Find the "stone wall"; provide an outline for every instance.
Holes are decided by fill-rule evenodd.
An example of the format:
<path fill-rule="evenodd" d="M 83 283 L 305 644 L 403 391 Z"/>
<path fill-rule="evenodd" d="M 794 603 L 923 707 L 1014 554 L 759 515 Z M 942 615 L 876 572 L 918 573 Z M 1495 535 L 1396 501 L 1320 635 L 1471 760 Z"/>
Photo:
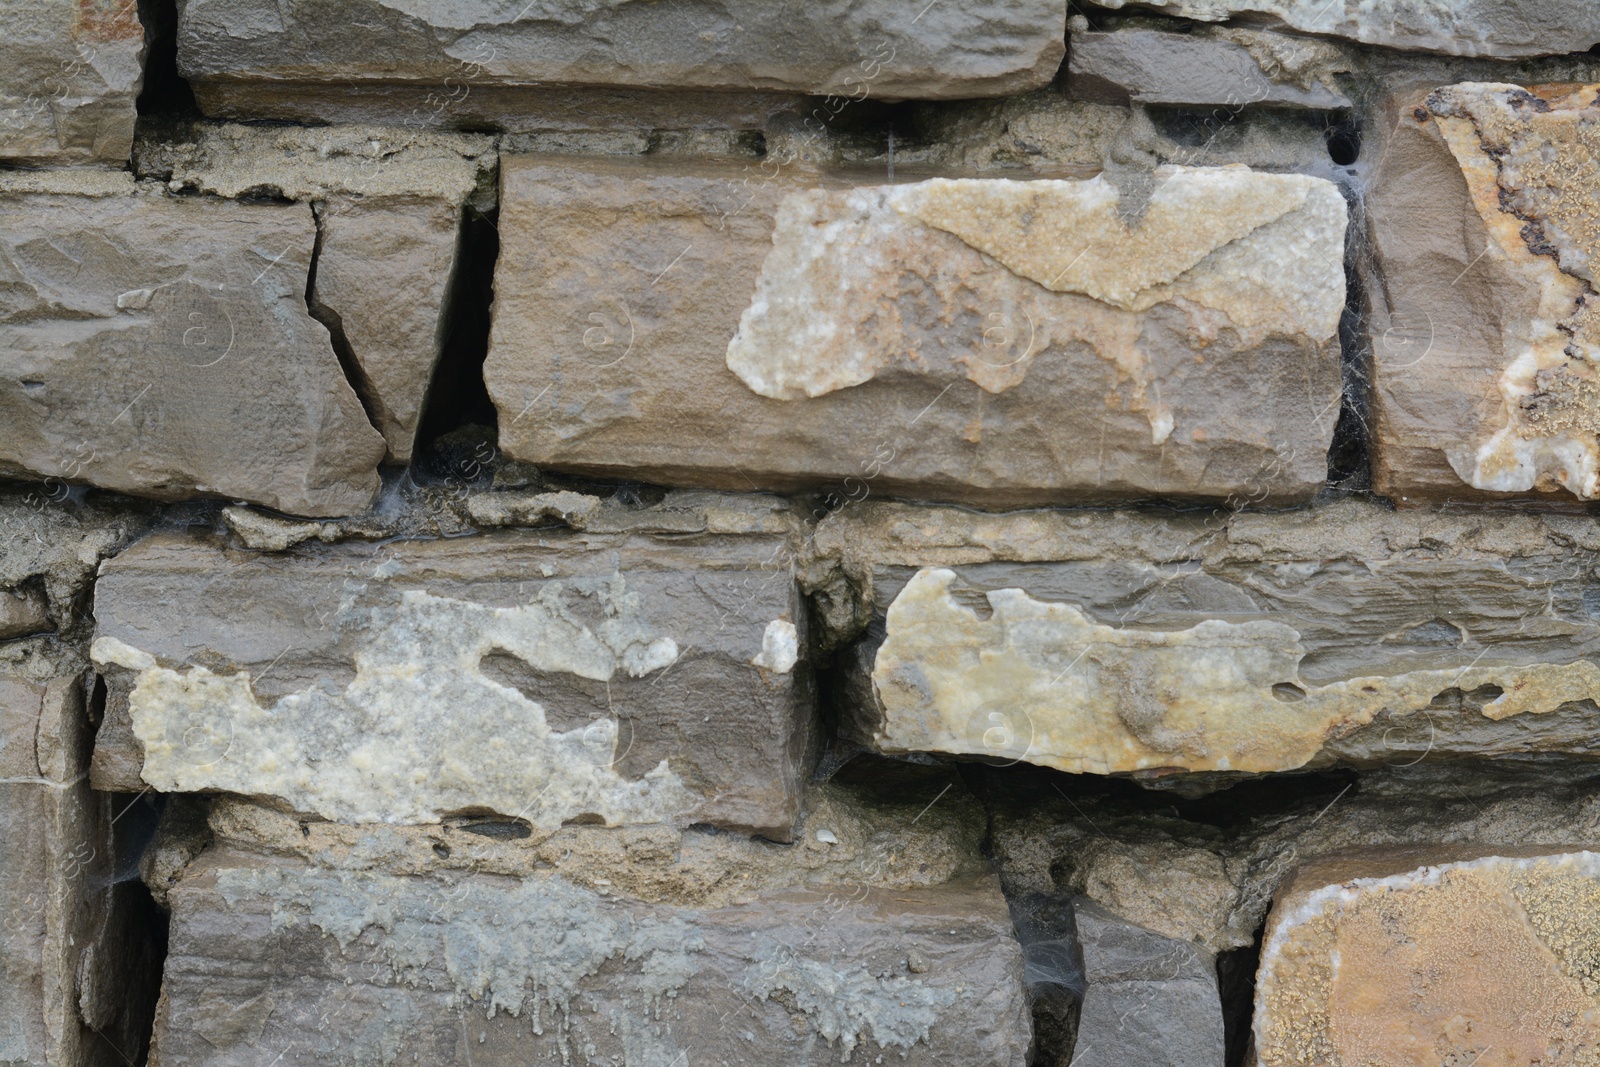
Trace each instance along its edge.
<path fill-rule="evenodd" d="M 34 0 L 0 5 L 0 992 L 0 1065 L 552 1064 L 627 1067 L 881 1063 L 1062 1067 L 1574 1067 L 1600 1059 L 1600 569 L 1600 8 L 1590 0 L 917 0 L 446 3 L 441 0 Z"/>

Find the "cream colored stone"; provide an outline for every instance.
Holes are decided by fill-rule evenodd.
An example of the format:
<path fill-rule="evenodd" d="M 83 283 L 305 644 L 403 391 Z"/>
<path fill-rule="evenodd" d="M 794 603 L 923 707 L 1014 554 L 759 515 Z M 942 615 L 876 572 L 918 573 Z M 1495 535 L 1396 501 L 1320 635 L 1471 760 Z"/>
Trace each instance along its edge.
<path fill-rule="evenodd" d="M 1421 670 L 1310 685 L 1299 674 L 1305 650 L 1294 628 L 1265 618 L 1239 623 L 1210 618 L 1182 631 L 1116 627 L 1095 622 L 1071 604 L 1040 602 L 1018 588 L 986 593 L 991 615 L 985 619 L 951 595 L 955 572 L 937 567 L 920 571 L 901 591 L 887 611 L 887 635 L 873 662 L 872 687 L 881 717 L 873 741 L 888 752 L 941 751 L 1026 761 L 1074 773 L 1112 773 L 1164 769 L 1271 772 L 1303 767 L 1334 740 L 1386 712 L 1397 719 L 1425 711 L 1440 692 L 1493 686 L 1503 691 L 1484 705 L 1481 715 L 1491 721 L 1550 712 L 1567 703 L 1600 699 L 1600 668 L 1591 662 Z"/>
<path fill-rule="evenodd" d="M 1256 989 L 1255 1046 L 1262 1067 L 1319 1064 L 1329 1067 L 1406 1067 L 1420 1063 L 1476 1063 L 1500 1067 L 1576 1067 L 1600 1060 L 1600 856 L 1590 851 L 1526 857 L 1496 856 L 1417 866 L 1418 857 L 1366 855 L 1324 860 L 1300 872 L 1279 895 L 1269 918 Z"/>

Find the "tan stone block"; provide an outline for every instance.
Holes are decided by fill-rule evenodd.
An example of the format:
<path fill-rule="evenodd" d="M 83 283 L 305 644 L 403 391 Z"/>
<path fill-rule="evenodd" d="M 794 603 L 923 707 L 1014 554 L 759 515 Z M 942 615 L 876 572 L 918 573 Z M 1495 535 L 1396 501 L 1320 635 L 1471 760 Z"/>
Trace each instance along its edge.
<path fill-rule="evenodd" d="M 1467 83 L 1390 100 L 1369 206 L 1378 277 L 1371 331 L 1374 355 L 1375 480 L 1379 490 L 1402 502 L 1494 499 L 1518 493 L 1556 505 L 1600 497 L 1600 444 L 1596 443 L 1595 377 L 1590 360 L 1600 348 L 1600 324 L 1589 264 L 1600 245 L 1592 210 L 1600 142 L 1587 118 L 1600 86 L 1546 86 L 1533 91 L 1510 85 Z"/>
<path fill-rule="evenodd" d="M 1482 1062 L 1502 1067 L 1592 1063 L 1600 1048 L 1600 855 L 1588 851 L 1535 855 L 1511 852 L 1471 859 L 1376 853 L 1325 859 L 1302 870 L 1278 893 L 1267 925 L 1256 989 L 1255 1041 L 1261 1067 L 1356 1064 L 1393 1065 Z"/>
<path fill-rule="evenodd" d="M 145 45 L 136 5 L 132 0 L 45 0 L 0 6 L 0 162 L 30 165 L 93 164 L 121 167 L 128 159 L 136 120 L 135 101 L 141 85 Z"/>
<path fill-rule="evenodd" d="M 1305 176 L 1262 174 L 1242 168 L 1164 169 L 1145 216 L 1130 229 L 1117 214 L 1118 192 L 1106 181 L 933 180 L 901 185 L 849 185 L 770 167 L 642 161 L 607 163 L 508 157 L 502 164 L 501 248 L 486 385 L 500 412 L 500 446 L 510 456 L 553 469 L 717 488 L 829 489 L 852 500 L 882 493 L 990 504 L 1166 497 L 1203 498 L 1246 492 L 1275 501 L 1303 500 L 1321 486 L 1341 389 L 1335 332 L 1342 304 L 1344 203 L 1332 184 Z"/>

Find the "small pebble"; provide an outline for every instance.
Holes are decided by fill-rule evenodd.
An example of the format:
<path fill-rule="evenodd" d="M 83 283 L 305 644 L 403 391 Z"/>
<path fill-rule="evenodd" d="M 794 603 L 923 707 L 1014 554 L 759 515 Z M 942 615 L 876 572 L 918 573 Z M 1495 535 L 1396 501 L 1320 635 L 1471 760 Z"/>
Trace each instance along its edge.
<path fill-rule="evenodd" d="M 817 841 L 827 844 L 838 844 L 838 837 L 830 830 L 825 828 L 816 830 L 815 836 Z"/>

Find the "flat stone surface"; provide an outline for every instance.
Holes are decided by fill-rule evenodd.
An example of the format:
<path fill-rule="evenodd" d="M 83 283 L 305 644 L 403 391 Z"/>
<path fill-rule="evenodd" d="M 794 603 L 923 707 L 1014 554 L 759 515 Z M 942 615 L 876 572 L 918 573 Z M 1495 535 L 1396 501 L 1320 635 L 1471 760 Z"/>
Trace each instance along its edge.
<path fill-rule="evenodd" d="M 164 499 L 204 494 L 254 502 L 295 514 L 335 515 L 364 510 L 375 498 L 383 446 L 342 373 L 326 329 L 309 315 L 304 297 L 316 230 L 310 207 L 171 198 L 122 177 L 119 185 L 65 174 L 27 179 L 37 191 L 0 191 L 0 256 L 6 264 L 7 290 L 0 302 L 0 415 L 7 428 L 0 442 L 0 472 L 11 477 L 50 477 Z"/>
<path fill-rule="evenodd" d="M 1335 333 L 1342 303 L 1344 204 L 1333 185 L 1318 179 L 1229 168 L 1162 170 L 1147 212 L 1131 230 L 1117 215 L 1118 193 L 1105 181 L 930 180 L 906 185 L 841 187 L 801 175 L 703 163 L 560 162 L 509 156 L 502 164 L 501 248 L 486 385 L 500 412 L 500 448 L 511 457 L 554 469 L 720 488 L 825 488 L 852 499 L 883 492 L 988 504 L 1162 496 L 1206 498 L 1247 490 L 1275 500 L 1302 500 L 1322 485 L 1340 387 Z"/>
<path fill-rule="evenodd" d="M 1239 18 L 1263 18 L 1297 31 L 1347 38 L 1369 44 L 1456 55 L 1510 58 L 1580 52 L 1600 42 L 1600 10 L 1587 0 L 1442 0 L 1436 3 L 1420 3 L 1415 0 L 1140 0 L 1139 6 L 1175 16 L 1213 22 Z M 1122 9 L 1130 0 L 1089 0 L 1093 7 Z"/>
<path fill-rule="evenodd" d="M 1091 901 L 1081 898 L 1073 903 L 1078 939 L 1083 958 L 1085 986 L 1072 1062 L 1083 1067 L 1121 1067 L 1134 1063 L 1156 1067 L 1220 1067 L 1224 1062 L 1224 1028 L 1215 961 L 1212 954 L 1188 942 L 1165 937 L 1128 922 Z"/>
<path fill-rule="evenodd" d="M 1020 955 L 997 884 L 989 880 L 889 891 L 858 886 L 762 893 L 747 903 L 714 908 L 666 907 L 580 887 L 558 875 L 532 873 L 516 878 L 451 874 L 405 878 L 365 871 L 324 869 L 221 848 L 196 860 L 170 892 L 174 921 L 155 1041 L 163 1065 L 277 1056 L 284 1065 L 392 1061 L 567 1064 L 670 1063 L 676 1058 L 716 1063 L 898 1062 L 1022 1066 L 1030 1043 Z"/>
<path fill-rule="evenodd" d="M 1594 950 L 1600 931 L 1600 856 L 1590 851 L 1538 855 L 1500 855 L 1454 860 L 1372 854 L 1325 860 L 1302 871 L 1279 894 L 1268 922 L 1256 988 L 1255 1040 L 1261 1067 L 1309 1063 L 1471 1062 L 1475 1057 L 1507 1067 L 1588 1062 L 1600 1051 L 1600 965 Z"/>
<path fill-rule="evenodd" d="M 337 199 L 317 212 L 321 241 L 311 305 L 325 324 L 336 327 L 360 372 L 359 384 L 373 422 L 387 442 L 389 460 L 409 462 L 427 391 L 445 344 L 447 294 L 456 269 L 461 209 L 446 199 L 386 198 Z"/>
<path fill-rule="evenodd" d="M 1203 30 L 1188 34 L 1125 27 L 1111 32 L 1088 31 L 1072 34 L 1067 89 L 1076 98 L 1124 104 L 1215 106 L 1234 109 L 1257 105 L 1322 109 L 1350 108 L 1352 103 L 1339 89 L 1331 74 L 1349 67 L 1338 48 L 1328 43 L 1257 31 L 1233 29 L 1211 34 Z"/>
<path fill-rule="evenodd" d="M 84 0 L 78 3 L 47 2 L 7 3 L 0 11 L 0 162 L 29 165 L 94 164 L 121 167 L 128 159 L 136 120 L 135 102 L 142 80 L 144 34 L 135 5 L 124 0 Z"/>
<path fill-rule="evenodd" d="M 1074 773 L 1134 773 L 1152 779 L 1180 771 L 1272 772 L 1340 764 L 1375 766 L 1396 760 L 1548 753 L 1593 754 L 1600 672 L 1592 659 L 1600 630 L 1586 605 L 1596 545 L 1588 535 L 1569 541 L 1583 521 L 1502 516 L 1494 528 L 1452 515 L 1419 519 L 1354 500 L 1297 513 L 1178 516 L 1107 512 L 980 515 L 869 502 L 842 510 L 816 536 L 820 556 L 839 559 L 840 579 L 871 596 L 868 613 L 882 621 L 850 654 L 848 730 L 886 753 L 935 751 L 1031 762 Z"/>
<path fill-rule="evenodd" d="M 106 721 L 96 741 L 95 780 L 100 788 L 221 791 L 279 798 L 295 809 L 345 821 L 417 823 L 481 809 L 549 828 L 579 817 L 611 823 L 708 823 L 788 838 L 808 766 L 814 709 L 803 659 L 805 620 L 777 538 L 705 537 L 691 541 L 550 531 L 429 541 L 353 544 L 281 554 L 237 553 L 171 535 L 147 538 L 106 565 L 96 586 L 94 655 L 109 683 Z"/>
<path fill-rule="evenodd" d="M 1478 500 L 1522 493 L 1554 503 L 1600 498 L 1600 447 L 1596 441 L 1596 379 L 1590 360 L 1600 342 L 1600 321 L 1589 263 L 1600 249 L 1600 230 L 1592 216 L 1600 136 L 1587 121 L 1600 86 L 1547 86 L 1535 94 L 1516 86 L 1467 83 L 1390 101 L 1384 157 L 1369 200 L 1377 268 L 1385 279 L 1371 327 L 1375 362 L 1375 477 L 1380 490 L 1405 502 L 1444 499 Z"/>
<path fill-rule="evenodd" d="M 686 0 L 674 5 L 579 2 L 496 5 L 484 11 L 438 0 L 322 0 L 282 10 L 257 0 L 187 0 L 180 9 L 178 43 L 179 72 L 199 85 L 203 103 L 209 83 L 404 83 L 440 85 L 441 109 L 469 101 L 474 88 L 507 86 L 584 86 L 687 90 L 772 90 L 803 94 L 888 98 L 960 99 L 1025 91 L 1050 83 L 1064 55 L 1065 0 L 979 0 L 918 10 L 877 0 L 851 0 L 828 8 L 776 7 L 761 0 Z"/>

